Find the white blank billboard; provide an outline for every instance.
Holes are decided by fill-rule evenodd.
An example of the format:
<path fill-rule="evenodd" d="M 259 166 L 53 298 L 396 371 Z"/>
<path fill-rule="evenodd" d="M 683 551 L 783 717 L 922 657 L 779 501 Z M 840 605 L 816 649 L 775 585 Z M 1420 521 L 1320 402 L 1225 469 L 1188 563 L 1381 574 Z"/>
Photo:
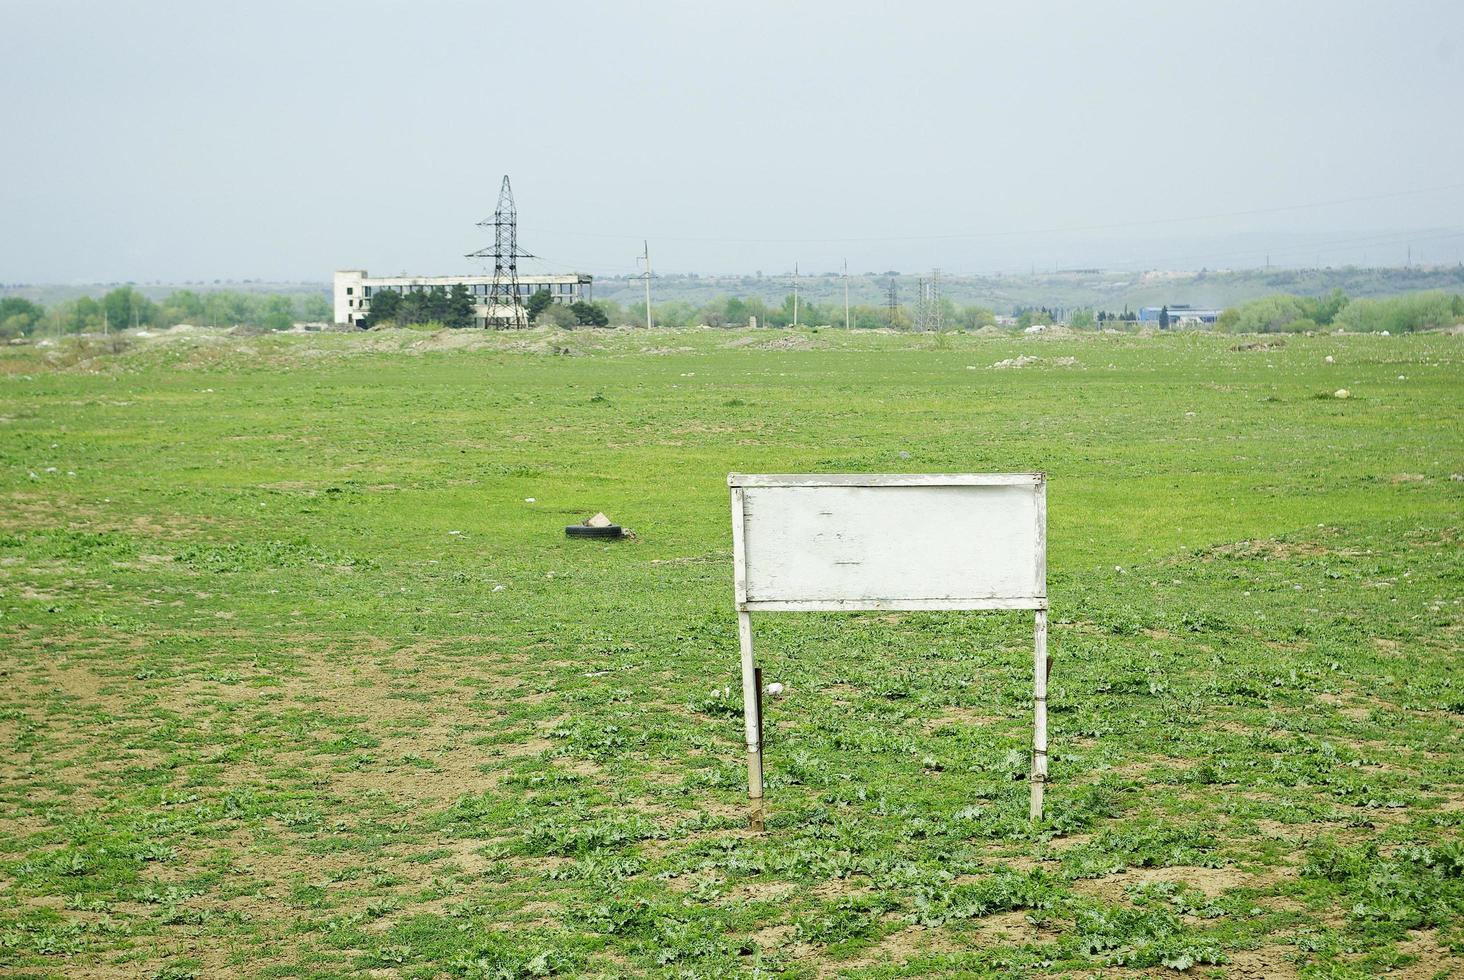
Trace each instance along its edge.
<path fill-rule="evenodd" d="M 738 610 L 1003 609 L 1045 609 L 1045 479 L 1041 474 L 797 475 L 732 475 L 728 479 L 733 490 L 736 597 Z"/>

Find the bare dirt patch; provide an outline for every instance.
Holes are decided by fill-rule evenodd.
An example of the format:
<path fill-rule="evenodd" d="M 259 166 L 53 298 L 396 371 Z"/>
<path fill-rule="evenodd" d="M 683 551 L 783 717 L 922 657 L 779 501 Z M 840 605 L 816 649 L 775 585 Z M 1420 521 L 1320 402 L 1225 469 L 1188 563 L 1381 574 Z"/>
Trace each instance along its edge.
<path fill-rule="evenodd" d="M 1294 874 L 1289 868 L 1278 868 L 1259 875 L 1236 868 L 1212 868 L 1185 866 L 1171 866 L 1151 868 L 1130 868 L 1115 874 L 1096 879 L 1076 881 L 1072 886 L 1074 891 L 1113 902 L 1122 901 L 1126 889 L 1156 883 L 1181 884 L 1199 891 L 1210 897 L 1238 888 L 1261 889 L 1272 887 L 1279 881 Z"/>

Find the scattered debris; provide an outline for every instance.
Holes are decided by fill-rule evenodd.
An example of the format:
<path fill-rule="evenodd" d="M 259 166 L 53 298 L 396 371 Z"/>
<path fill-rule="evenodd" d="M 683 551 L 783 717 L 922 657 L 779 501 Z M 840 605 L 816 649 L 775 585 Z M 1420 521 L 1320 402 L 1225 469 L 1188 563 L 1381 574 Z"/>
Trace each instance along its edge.
<path fill-rule="evenodd" d="M 1060 367 L 1081 367 L 1081 364 L 1076 357 L 1068 356 L 1053 358 L 1046 358 L 1028 355 L 1022 355 L 1015 358 L 1010 358 L 994 363 L 990 367 L 995 369 L 1018 368 L 1045 363 L 1051 366 Z"/>

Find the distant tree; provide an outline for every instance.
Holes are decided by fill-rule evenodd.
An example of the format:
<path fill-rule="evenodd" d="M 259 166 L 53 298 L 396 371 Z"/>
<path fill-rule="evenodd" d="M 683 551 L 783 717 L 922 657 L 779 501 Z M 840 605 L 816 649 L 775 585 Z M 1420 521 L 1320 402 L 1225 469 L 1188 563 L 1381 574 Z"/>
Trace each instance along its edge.
<path fill-rule="evenodd" d="M 76 333 L 100 330 L 103 322 L 102 306 L 92 297 L 82 296 L 68 304 L 59 311 L 63 331 Z"/>
<path fill-rule="evenodd" d="M 261 306 L 259 321 L 258 325 L 274 331 L 290 330 L 293 325 L 294 317 L 293 303 L 288 296 L 278 295 L 272 295 L 265 298 Z"/>
<path fill-rule="evenodd" d="M 1166 331 L 1170 325 L 1170 316 L 1166 303 L 1161 309 L 1159 319 L 1159 328 Z"/>
<path fill-rule="evenodd" d="M 109 291 L 100 301 L 106 325 L 111 329 L 118 330 L 133 327 L 143 327 L 153 325 L 158 314 L 157 305 L 130 286 L 123 286 Z"/>
<path fill-rule="evenodd" d="M 433 286 L 425 294 L 424 308 L 425 316 L 423 322 L 431 322 L 446 323 L 451 309 L 451 302 L 448 290 L 441 286 Z"/>
<path fill-rule="evenodd" d="M 1078 309 L 1073 312 L 1069 320 L 1070 326 L 1076 329 L 1093 329 L 1097 323 L 1093 311 L 1089 309 Z"/>
<path fill-rule="evenodd" d="M 1329 295 L 1316 301 L 1316 305 L 1311 317 L 1318 325 L 1330 325 L 1336 317 L 1350 303 L 1347 295 L 1339 288 L 1334 288 Z"/>
<path fill-rule="evenodd" d="M 363 325 L 367 328 L 371 328 L 396 323 L 401 310 L 402 294 L 394 289 L 385 289 L 378 287 L 372 296 L 368 312 Z"/>
<path fill-rule="evenodd" d="M 1217 322 L 1217 328 L 1223 331 L 1243 333 L 1267 333 L 1297 330 L 1293 325 L 1304 320 L 1315 326 L 1312 319 L 1314 300 L 1288 295 L 1273 295 L 1251 300 L 1223 311 Z"/>
<path fill-rule="evenodd" d="M 569 306 L 551 303 L 541 311 L 539 316 L 535 322 L 540 325 L 548 326 L 560 329 L 572 329 L 579 324 Z"/>
<path fill-rule="evenodd" d="M 395 324 L 402 325 L 419 322 L 425 318 L 424 303 L 425 299 L 424 294 L 417 290 L 403 289 L 400 293 L 400 299 L 394 319 Z M 375 301 L 373 294 L 373 306 Z"/>
<path fill-rule="evenodd" d="M 31 334 L 45 317 L 45 311 L 43 307 L 29 300 L 19 297 L 0 297 L 0 336 L 11 337 L 27 335 Z"/>
<path fill-rule="evenodd" d="M 582 326 L 601 327 L 608 325 L 608 316 L 604 311 L 590 303 L 582 301 L 578 301 L 569 305 L 568 309 L 573 315 L 577 324 Z"/>
<path fill-rule="evenodd" d="M 674 300 L 653 306 L 653 321 L 656 326 L 669 327 L 681 327 L 694 325 L 697 309 L 688 302 L 683 300 Z"/>
<path fill-rule="evenodd" d="M 475 323 L 473 298 L 465 284 L 454 284 L 448 294 L 445 313 L 442 319 L 445 325 L 451 328 L 463 328 L 472 327 Z"/>
<path fill-rule="evenodd" d="M 955 323 L 962 328 L 974 330 L 994 325 L 996 321 L 994 313 L 989 309 L 978 306 L 968 306 L 960 309 L 955 318 Z"/>
<path fill-rule="evenodd" d="M 1352 301 L 1338 314 L 1334 321 L 1337 326 L 1352 331 L 1380 332 L 1386 330 L 1391 334 L 1453 326 L 1464 322 L 1464 296 L 1452 295 L 1439 291 L 1424 291 L 1373 299 L 1360 299 Z"/>
<path fill-rule="evenodd" d="M 301 298 L 299 305 L 299 311 L 303 320 L 310 322 L 328 321 L 332 315 L 332 310 L 329 298 L 321 293 L 310 293 Z"/>
<path fill-rule="evenodd" d="M 1035 325 L 1050 325 L 1053 321 L 1051 314 L 1045 309 L 1030 309 L 1019 311 L 1017 317 L 1017 325 L 1023 329 Z"/>
<path fill-rule="evenodd" d="M 745 301 L 736 297 L 730 297 L 725 301 L 723 309 L 723 324 L 730 326 L 746 326 L 748 321 L 749 313 L 748 307 Z"/>
<path fill-rule="evenodd" d="M 547 289 L 541 289 L 530 295 L 525 304 L 525 308 L 528 319 L 531 323 L 536 322 L 541 313 L 551 305 L 553 301 L 552 293 Z"/>
<path fill-rule="evenodd" d="M 182 323 L 195 323 L 202 319 L 204 304 L 202 298 L 196 293 L 190 290 L 177 290 L 172 293 L 162 302 L 158 320 L 161 325 L 170 326 Z"/>

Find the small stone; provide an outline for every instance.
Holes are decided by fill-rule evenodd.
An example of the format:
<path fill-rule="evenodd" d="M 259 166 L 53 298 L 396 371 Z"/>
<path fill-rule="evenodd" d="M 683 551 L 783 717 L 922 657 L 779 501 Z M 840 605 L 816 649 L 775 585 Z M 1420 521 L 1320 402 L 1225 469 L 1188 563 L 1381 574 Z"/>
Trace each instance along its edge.
<path fill-rule="evenodd" d="M 1350 391 L 1344 388 L 1343 389 L 1339 389 L 1334 392 L 1334 397 L 1340 399 L 1345 399 L 1350 398 Z"/>

